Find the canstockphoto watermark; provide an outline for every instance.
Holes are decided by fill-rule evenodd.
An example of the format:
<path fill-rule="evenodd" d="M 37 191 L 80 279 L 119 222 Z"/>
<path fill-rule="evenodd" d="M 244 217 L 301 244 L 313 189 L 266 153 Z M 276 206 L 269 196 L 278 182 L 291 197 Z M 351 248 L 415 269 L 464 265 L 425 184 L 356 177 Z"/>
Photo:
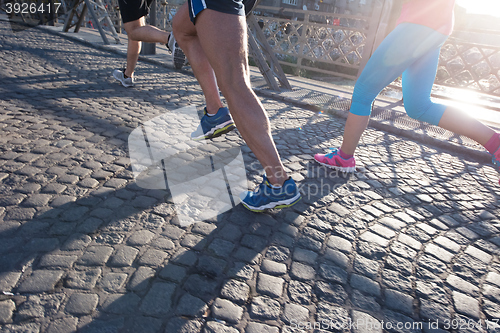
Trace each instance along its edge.
<path fill-rule="evenodd" d="M 319 182 L 311 183 L 302 183 L 298 185 L 299 190 L 302 196 L 308 199 L 316 197 L 316 198 L 321 197 L 327 196 L 328 194 L 333 193 L 338 189 L 344 186 L 344 184 L 334 183 L 333 184 L 324 179 L 320 179 Z"/>
<path fill-rule="evenodd" d="M 248 188 L 245 167 L 240 147 L 222 148 L 210 140 L 194 141 L 191 137 L 191 133 L 195 131 L 200 122 L 195 105 L 182 108 L 165 113 L 148 121 L 131 132 L 128 139 L 129 151 L 134 177 L 138 186 L 148 189 L 166 189 L 170 190 L 179 221 L 184 226 L 214 217 L 232 208 L 240 203 L 239 194 Z"/>

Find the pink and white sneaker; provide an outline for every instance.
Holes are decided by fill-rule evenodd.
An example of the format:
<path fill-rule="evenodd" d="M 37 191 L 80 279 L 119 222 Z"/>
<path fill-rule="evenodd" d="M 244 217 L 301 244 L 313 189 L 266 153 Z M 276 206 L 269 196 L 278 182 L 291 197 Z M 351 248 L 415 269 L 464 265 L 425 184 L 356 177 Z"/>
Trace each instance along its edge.
<path fill-rule="evenodd" d="M 355 172 L 355 158 L 353 157 L 346 159 L 342 158 L 339 153 L 339 150 L 335 148 L 336 149 L 331 149 L 331 152 L 327 154 L 316 154 L 314 157 L 315 160 L 321 164 L 331 168 L 345 172 Z"/>

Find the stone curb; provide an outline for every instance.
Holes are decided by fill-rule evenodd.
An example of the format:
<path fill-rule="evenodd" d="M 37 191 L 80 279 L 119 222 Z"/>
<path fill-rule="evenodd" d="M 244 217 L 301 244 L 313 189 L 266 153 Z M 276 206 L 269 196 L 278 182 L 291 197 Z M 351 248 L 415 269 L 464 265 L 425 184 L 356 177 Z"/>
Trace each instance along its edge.
<path fill-rule="evenodd" d="M 445 149 L 455 153 L 467 156 L 467 157 L 476 159 L 478 162 L 487 163 L 491 162 L 491 155 L 484 150 L 481 151 L 461 145 L 432 137 L 431 136 L 411 131 L 407 131 L 394 125 L 386 124 L 372 117 L 368 125 L 374 128 L 380 130 L 424 144 L 438 148 Z M 270 98 L 285 102 L 302 108 L 316 112 L 320 112 L 321 108 L 314 104 L 305 102 L 291 98 L 281 96 L 277 93 L 262 89 L 253 89 L 258 94 Z M 332 109 L 325 110 L 330 114 L 347 120 L 348 113 L 347 111 Z M 438 128 L 435 126 L 424 124 L 426 126 Z"/>

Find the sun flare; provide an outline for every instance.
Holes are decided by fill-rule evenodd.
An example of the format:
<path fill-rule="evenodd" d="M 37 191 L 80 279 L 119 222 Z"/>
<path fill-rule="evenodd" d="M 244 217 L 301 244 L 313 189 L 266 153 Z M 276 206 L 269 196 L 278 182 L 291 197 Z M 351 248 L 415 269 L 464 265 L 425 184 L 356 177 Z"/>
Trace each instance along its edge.
<path fill-rule="evenodd" d="M 469 14 L 483 14 L 496 16 L 500 16 L 500 1 L 496 0 L 457 0 L 457 4 L 465 8 Z"/>

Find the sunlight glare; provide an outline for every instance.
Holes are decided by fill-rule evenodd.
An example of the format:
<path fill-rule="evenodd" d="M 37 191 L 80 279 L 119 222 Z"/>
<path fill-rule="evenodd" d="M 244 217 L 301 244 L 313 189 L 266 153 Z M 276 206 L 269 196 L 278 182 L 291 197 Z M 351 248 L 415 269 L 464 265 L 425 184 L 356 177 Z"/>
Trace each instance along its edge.
<path fill-rule="evenodd" d="M 469 14 L 478 14 L 498 16 L 500 17 L 500 1 L 496 0 L 457 0 L 456 3 L 461 6 L 465 8 Z"/>

